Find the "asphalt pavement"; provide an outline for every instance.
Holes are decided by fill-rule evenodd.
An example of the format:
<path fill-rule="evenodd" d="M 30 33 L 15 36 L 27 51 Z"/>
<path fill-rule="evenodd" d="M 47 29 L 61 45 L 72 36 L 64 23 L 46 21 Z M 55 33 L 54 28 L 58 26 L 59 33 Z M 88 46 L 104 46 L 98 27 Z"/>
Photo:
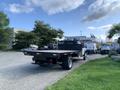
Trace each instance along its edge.
<path fill-rule="evenodd" d="M 68 71 L 62 70 L 60 66 L 56 65 L 52 65 L 44 67 L 39 67 L 41 66 L 32 64 L 32 57 L 30 56 L 26 56 L 22 54 L 24 53 L 18 52 L 0 52 L 0 90 L 44 90 L 45 87 L 50 85 L 54 83 L 58 80 L 62 78 L 70 72 L 81 65 L 82 64 L 86 62 L 84 61 L 78 61 L 74 63 L 74 66 L 72 70 Z M 92 55 L 87 57 L 87 60 L 93 60 L 93 59 L 105 57 L 106 56 L 96 55 Z"/>

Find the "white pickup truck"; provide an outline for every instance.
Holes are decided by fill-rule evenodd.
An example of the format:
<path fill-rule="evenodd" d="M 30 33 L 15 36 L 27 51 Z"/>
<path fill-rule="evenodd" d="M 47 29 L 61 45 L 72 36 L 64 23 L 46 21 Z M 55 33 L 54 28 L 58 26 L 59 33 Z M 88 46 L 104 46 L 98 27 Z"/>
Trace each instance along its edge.
<path fill-rule="evenodd" d="M 96 43 L 90 42 L 86 42 L 85 45 L 86 49 L 86 53 L 89 54 L 95 54 L 97 52 L 97 48 Z"/>

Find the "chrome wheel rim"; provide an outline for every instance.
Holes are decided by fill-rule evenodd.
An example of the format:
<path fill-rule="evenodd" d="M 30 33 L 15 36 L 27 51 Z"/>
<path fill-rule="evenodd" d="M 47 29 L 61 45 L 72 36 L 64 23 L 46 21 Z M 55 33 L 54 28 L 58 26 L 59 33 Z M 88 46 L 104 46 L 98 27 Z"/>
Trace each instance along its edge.
<path fill-rule="evenodd" d="M 71 68 L 73 63 L 72 62 L 71 58 L 69 58 L 68 62 L 69 68 Z"/>

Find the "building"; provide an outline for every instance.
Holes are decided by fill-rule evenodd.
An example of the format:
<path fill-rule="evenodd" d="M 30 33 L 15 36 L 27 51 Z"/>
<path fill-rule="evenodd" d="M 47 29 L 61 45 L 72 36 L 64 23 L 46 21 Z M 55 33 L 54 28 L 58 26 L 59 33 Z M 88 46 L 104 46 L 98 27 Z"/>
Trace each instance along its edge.
<path fill-rule="evenodd" d="M 65 36 L 65 40 L 78 40 L 84 43 L 87 42 L 95 42 L 95 43 L 99 41 L 94 37 L 90 37 L 82 36 Z"/>

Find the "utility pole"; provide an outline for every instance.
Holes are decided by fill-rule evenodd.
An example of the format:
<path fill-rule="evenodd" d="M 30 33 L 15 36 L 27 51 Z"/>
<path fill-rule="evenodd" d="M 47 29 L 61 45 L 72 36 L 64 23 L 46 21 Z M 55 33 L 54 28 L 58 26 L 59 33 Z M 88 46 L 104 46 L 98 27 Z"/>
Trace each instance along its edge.
<path fill-rule="evenodd" d="M 82 36 L 82 31 L 80 31 L 80 35 Z"/>

